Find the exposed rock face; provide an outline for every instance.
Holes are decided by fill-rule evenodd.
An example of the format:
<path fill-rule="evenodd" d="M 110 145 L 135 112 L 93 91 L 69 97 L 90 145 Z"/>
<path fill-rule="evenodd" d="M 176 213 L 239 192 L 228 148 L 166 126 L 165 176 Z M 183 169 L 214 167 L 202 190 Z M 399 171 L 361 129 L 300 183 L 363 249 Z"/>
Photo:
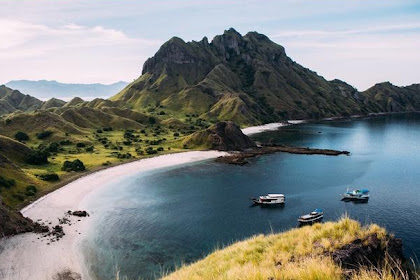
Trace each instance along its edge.
<path fill-rule="evenodd" d="M 340 80 L 327 81 L 316 73 L 300 65 L 287 56 L 283 47 L 271 41 L 267 36 L 254 32 L 250 32 L 243 36 L 232 28 L 215 37 L 210 43 L 205 37 L 200 41 L 185 42 L 179 38 L 175 37 L 164 43 L 156 54 L 145 62 L 141 77 L 111 99 L 124 101 L 127 107 L 141 109 L 159 102 L 169 110 L 191 114 L 196 114 L 203 118 L 214 122 L 231 120 L 239 124 L 249 125 L 288 119 L 315 119 L 325 117 L 332 117 L 358 115 L 381 112 L 396 112 L 420 110 L 420 89 L 418 85 L 406 87 L 397 87 L 389 83 L 378 84 L 363 92 L 359 92 L 355 88 Z"/>
<path fill-rule="evenodd" d="M 387 257 L 396 262 L 396 264 L 403 262 L 404 258 L 401 239 L 399 239 L 389 236 L 385 237 L 385 245 L 378 238 L 376 234 L 372 234 L 363 240 L 357 239 L 332 253 L 332 259 L 344 268 L 353 269 L 363 266 L 374 266 L 382 264 Z"/>
<path fill-rule="evenodd" d="M 27 232 L 34 231 L 34 223 L 29 219 L 22 216 L 21 213 L 12 211 L 8 209 L 4 204 L 0 197 L 0 238 L 3 237 L 17 234 Z M 39 229 L 42 230 L 41 226 Z"/>
<path fill-rule="evenodd" d="M 188 137 L 183 143 L 189 147 L 195 146 L 196 147 L 205 147 L 210 148 L 215 150 L 226 151 L 238 151 L 257 146 L 249 137 L 242 133 L 241 129 L 233 122 L 220 122 L 205 130 L 197 132 Z"/>

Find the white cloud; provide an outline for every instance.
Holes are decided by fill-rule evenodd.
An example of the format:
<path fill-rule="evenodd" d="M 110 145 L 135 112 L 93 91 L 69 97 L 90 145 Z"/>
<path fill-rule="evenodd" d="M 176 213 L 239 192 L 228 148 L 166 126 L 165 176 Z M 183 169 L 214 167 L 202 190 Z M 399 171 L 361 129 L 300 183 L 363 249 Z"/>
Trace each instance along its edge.
<path fill-rule="evenodd" d="M 152 55 L 157 48 L 162 42 L 154 40 L 131 38 L 121 31 L 100 26 L 85 26 L 69 23 L 62 26 L 54 27 L 7 19 L 0 19 L 0 37 L 4 39 L 0 43 L 1 81 L 6 82 L 11 79 L 26 78 L 39 79 L 50 77 L 64 81 L 75 81 L 96 82 L 95 78 L 99 78 L 99 81 L 112 81 L 129 79 L 140 72 L 141 64 L 144 60 L 146 55 Z M 80 79 L 68 72 L 68 67 L 79 74 L 85 72 Z M 103 73 L 106 68 L 108 73 Z M 137 71 L 133 72 L 134 67 Z"/>
<path fill-rule="evenodd" d="M 316 71 L 328 79 L 339 78 L 364 90 L 379 82 L 390 81 L 395 84 L 402 86 L 420 82 L 417 69 L 420 65 L 420 58 L 418 50 L 420 49 L 420 22 L 372 26 L 336 30 L 332 29 L 320 30 L 292 30 L 279 32 L 272 36 L 274 40 L 285 47 L 288 55 L 302 65 Z"/>

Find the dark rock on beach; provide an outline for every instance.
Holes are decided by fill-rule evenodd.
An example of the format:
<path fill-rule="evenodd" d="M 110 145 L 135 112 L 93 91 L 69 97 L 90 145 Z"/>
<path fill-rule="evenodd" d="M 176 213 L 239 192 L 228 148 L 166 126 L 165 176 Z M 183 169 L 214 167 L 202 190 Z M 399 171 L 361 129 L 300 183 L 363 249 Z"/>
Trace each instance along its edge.
<path fill-rule="evenodd" d="M 87 217 L 90 215 L 85 211 L 80 210 L 76 211 L 73 211 L 72 214 L 74 216 L 83 217 Z"/>

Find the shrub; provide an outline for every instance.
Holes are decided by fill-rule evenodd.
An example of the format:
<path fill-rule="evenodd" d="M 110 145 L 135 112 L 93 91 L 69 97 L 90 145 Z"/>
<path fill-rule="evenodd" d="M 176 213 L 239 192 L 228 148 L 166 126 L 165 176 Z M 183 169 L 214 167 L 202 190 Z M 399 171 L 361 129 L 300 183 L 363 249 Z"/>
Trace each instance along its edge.
<path fill-rule="evenodd" d="M 153 117 L 149 117 L 149 123 L 153 125 L 154 124 L 156 123 L 156 119 Z"/>
<path fill-rule="evenodd" d="M 176 137 L 179 137 L 180 134 L 177 132 L 173 134 L 175 138 Z"/>
<path fill-rule="evenodd" d="M 160 115 L 165 115 L 165 112 L 164 111 L 160 111 L 159 114 Z"/>
<path fill-rule="evenodd" d="M 29 140 L 29 136 L 26 133 L 19 131 L 15 134 L 15 139 L 19 141 L 25 141 Z"/>
<path fill-rule="evenodd" d="M 188 147 L 185 143 L 183 146 L 184 149 L 188 149 Z"/>
<path fill-rule="evenodd" d="M 7 189 L 11 189 L 10 188 L 15 186 L 16 184 L 15 180 L 13 179 L 7 179 L 1 176 L 0 177 L 0 190 L 3 187 Z"/>
<path fill-rule="evenodd" d="M 102 133 L 104 132 L 100 129 L 97 129 L 96 132 L 98 133 Z"/>
<path fill-rule="evenodd" d="M 60 144 L 56 142 L 52 142 L 52 144 L 51 142 L 46 150 L 49 152 L 54 153 L 58 152 L 59 145 Z"/>
<path fill-rule="evenodd" d="M 48 137 L 53 134 L 53 132 L 49 130 L 45 131 L 42 131 L 36 134 L 37 138 L 40 139 L 44 139 Z"/>
<path fill-rule="evenodd" d="M 86 147 L 86 144 L 81 142 L 80 142 L 76 144 L 76 147 L 81 148 Z"/>
<path fill-rule="evenodd" d="M 88 152 L 93 152 L 94 148 L 93 146 L 90 146 L 85 149 L 87 153 Z"/>
<path fill-rule="evenodd" d="M 145 151 L 147 154 L 157 154 L 157 150 L 155 150 L 151 147 L 147 147 Z"/>
<path fill-rule="evenodd" d="M 114 129 L 111 127 L 105 127 L 104 126 L 103 131 L 111 131 Z"/>
<path fill-rule="evenodd" d="M 77 159 L 73 161 L 66 161 L 63 163 L 62 170 L 65 171 L 69 172 L 70 171 L 74 171 L 78 172 L 79 171 L 83 171 L 85 170 L 85 166 L 84 166 L 83 162 L 78 159 Z"/>
<path fill-rule="evenodd" d="M 33 196 L 37 193 L 37 189 L 36 186 L 32 185 L 28 186 L 27 186 L 25 190 L 25 195 L 28 196 Z"/>
<path fill-rule="evenodd" d="M 131 145 L 133 143 L 131 141 L 127 140 L 128 141 L 123 141 L 122 143 L 127 146 Z"/>
<path fill-rule="evenodd" d="M 159 147 L 158 146 L 157 151 L 164 151 L 164 148 L 163 147 Z"/>
<path fill-rule="evenodd" d="M 69 140 L 63 140 L 58 143 L 61 145 L 69 145 L 73 143 Z"/>
<path fill-rule="evenodd" d="M 47 164 L 48 162 L 48 156 L 50 155 L 48 151 L 44 149 L 40 150 L 32 150 L 27 157 L 26 156 L 25 162 L 32 165 L 40 165 Z"/>
<path fill-rule="evenodd" d="M 46 174 L 41 174 L 37 176 L 42 180 L 47 181 L 57 181 L 59 180 L 59 176 L 55 173 L 44 173 Z"/>

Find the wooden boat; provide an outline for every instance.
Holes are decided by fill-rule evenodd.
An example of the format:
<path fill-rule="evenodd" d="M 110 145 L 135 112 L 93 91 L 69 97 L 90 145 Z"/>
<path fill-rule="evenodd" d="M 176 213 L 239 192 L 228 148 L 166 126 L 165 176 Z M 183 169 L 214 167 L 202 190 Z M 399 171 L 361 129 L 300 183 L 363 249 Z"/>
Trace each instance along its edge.
<path fill-rule="evenodd" d="M 285 196 L 282 194 L 268 194 L 264 196 L 260 196 L 257 198 L 252 198 L 252 200 L 254 203 L 255 204 L 281 204 L 285 203 Z"/>
<path fill-rule="evenodd" d="M 365 202 L 369 200 L 369 190 L 365 189 L 357 189 L 355 190 L 347 190 L 347 192 L 342 195 L 342 200 L 345 201 L 352 201 Z"/>
<path fill-rule="evenodd" d="M 323 217 L 323 210 L 318 208 L 308 214 L 300 216 L 298 219 L 298 221 L 301 225 L 306 224 L 310 224 L 322 221 Z"/>

